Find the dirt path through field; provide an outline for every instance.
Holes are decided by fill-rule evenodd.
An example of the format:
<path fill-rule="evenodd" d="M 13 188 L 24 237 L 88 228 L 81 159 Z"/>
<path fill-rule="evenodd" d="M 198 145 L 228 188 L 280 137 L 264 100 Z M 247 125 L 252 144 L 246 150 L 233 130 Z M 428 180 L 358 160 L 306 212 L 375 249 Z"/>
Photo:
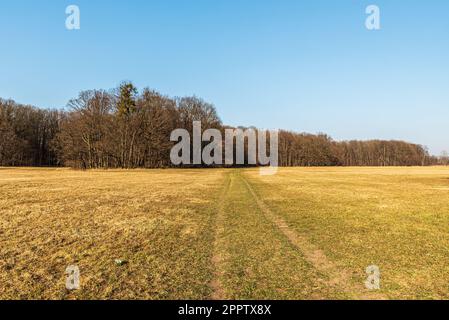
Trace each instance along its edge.
<path fill-rule="evenodd" d="M 217 300 L 228 299 L 242 300 L 279 299 L 316 299 L 348 298 L 346 294 L 340 293 L 326 285 L 322 279 L 326 277 L 314 268 L 285 238 L 261 212 L 241 177 L 239 171 L 230 169 L 226 172 L 227 176 L 222 183 L 222 188 L 218 197 L 213 221 L 210 227 L 214 229 L 214 239 L 211 245 L 211 277 L 209 283 L 209 298 Z"/>
<path fill-rule="evenodd" d="M 220 240 L 222 236 L 224 229 L 224 216 L 225 204 L 228 193 L 232 185 L 232 177 L 227 173 L 225 180 L 225 185 L 219 199 L 217 214 L 215 220 L 215 235 L 214 248 L 212 260 L 213 265 L 215 270 L 211 284 L 212 293 L 211 298 L 213 300 L 221 300 L 225 299 L 224 291 L 220 280 L 223 275 L 223 273 L 221 269 L 222 257 L 219 250 L 220 246 Z"/>

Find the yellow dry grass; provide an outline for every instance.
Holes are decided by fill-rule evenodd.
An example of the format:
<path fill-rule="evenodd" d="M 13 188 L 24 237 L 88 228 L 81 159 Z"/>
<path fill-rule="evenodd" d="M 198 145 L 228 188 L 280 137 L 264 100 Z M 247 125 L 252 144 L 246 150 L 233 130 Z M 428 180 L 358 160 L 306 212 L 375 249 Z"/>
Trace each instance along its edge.
<path fill-rule="evenodd" d="M 5 299 L 106 299 L 134 299 L 203 298 L 211 294 L 208 285 L 211 275 L 209 244 L 212 240 L 211 220 L 215 213 L 215 196 L 222 183 L 223 171 L 166 170 L 154 171 L 97 171 L 83 172 L 64 169 L 0 169 L 0 297 Z M 70 265 L 78 265 L 81 273 L 81 290 L 70 292 L 65 289 L 65 268 Z M 127 264 L 119 266 L 115 263 L 116 259 L 126 260 Z"/>
<path fill-rule="evenodd" d="M 0 298 L 9 299 L 277 299 L 449 299 L 449 167 L 429 168 L 283 168 L 275 176 L 260 176 L 258 170 L 147 170 L 75 171 L 68 169 L 36 169 L 0 168 Z M 376 264 L 381 270 L 381 290 L 372 293 L 364 288 L 365 268 Z M 65 268 L 76 264 L 81 270 L 81 288 L 72 292 L 65 288 Z M 117 258 L 126 262 L 121 265 L 116 263 Z"/>

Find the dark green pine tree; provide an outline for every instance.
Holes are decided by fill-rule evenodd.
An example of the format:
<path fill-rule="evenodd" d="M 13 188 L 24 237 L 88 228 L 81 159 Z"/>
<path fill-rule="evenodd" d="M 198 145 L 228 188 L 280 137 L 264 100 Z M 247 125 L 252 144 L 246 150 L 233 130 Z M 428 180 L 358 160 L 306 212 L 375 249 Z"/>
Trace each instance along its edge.
<path fill-rule="evenodd" d="M 131 83 L 123 83 L 120 87 L 120 94 L 119 96 L 117 108 L 119 116 L 124 116 L 128 117 L 129 116 L 136 111 L 136 101 L 135 96 L 136 96 L 138 92 L 135 86 Z"/>

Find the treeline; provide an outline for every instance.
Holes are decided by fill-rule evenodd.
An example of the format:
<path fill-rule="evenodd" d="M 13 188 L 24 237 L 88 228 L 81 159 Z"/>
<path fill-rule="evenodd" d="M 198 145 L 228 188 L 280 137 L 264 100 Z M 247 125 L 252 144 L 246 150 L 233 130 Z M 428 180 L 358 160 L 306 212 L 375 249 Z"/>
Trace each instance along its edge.
<path fill-rule="evenodd" d="M 399 141 L 383 141 L 379 140 L 361 141 L 348 141 L 338 142 L 334 141 L 328 136 L 324 134 L 315 135 L 281 131 L 280 134 L 280 165 L 283 166 L 425 166 L 430 165 L 445 164 L 444 159 L 430 156 L 426 148 L 420 145 Z"/>
<path fill-rule="evenodd" d="M 62 115 L 60 111 L 38 109 L 34 107 L 19 105 L 11 101 L 0 100 L 0 166 L 55 166 L 60 164 L 57 156 L 52 147 L 52 144 L 60 130 L 60 126 Z"/>
<path fill-rule="evenodd" d="M 77 98 L 71 100 L 64 110 L 53 110 L 21 105 L 9 100 L 0 100 L 0 166 L 66 166 L 85 169 L 100 168 L 158 168 L 171 167 L 170 152 L 175 142 L 170 142 L 170 135 L 173 130 L 182 128 L 192 133 L 193 121 L 200 121 L 203 129 L 218 129 L 222 131 L 226 128 L 221 121 L 213 105 L 195 97 L 171 98 L 146 88 L 140 94 L 131 83 L 123 83 L 120 87 L 110 91 L 96 90 L 81 92 Z M 423 146 L 399 141 L 353 141 L 337 142 L 323 134 L 316 135 L 283 131 L 279 131 L 279 166 L 423 166 L 449 163 L 448 156 L 437 157 L 431 156 Z"/>

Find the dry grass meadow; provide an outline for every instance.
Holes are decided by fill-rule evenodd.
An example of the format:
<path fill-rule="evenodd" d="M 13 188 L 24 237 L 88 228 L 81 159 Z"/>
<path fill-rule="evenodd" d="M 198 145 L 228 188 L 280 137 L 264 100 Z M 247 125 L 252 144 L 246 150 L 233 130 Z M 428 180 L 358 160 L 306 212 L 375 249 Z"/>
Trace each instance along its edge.
<path fill-rule="evenodd" d="M 427 168 L 284 168 L 273 176 L 260 176 L 258 169 L 94 171 L 83 172 L 66 169 L 38 169 L 0 168 L 0 299 L 440 299 L 449 299 L 449 167 Z M 368 291 L 364 286 L 366 266 L 377 265 L 381 271 L 381 291 Z M 70 265 L 78 265 L 81 272 L 81 288 L 72 292 L 65 288 L 65 268 Z M 117 265 L 117 258 L 125 262 Z"/>

